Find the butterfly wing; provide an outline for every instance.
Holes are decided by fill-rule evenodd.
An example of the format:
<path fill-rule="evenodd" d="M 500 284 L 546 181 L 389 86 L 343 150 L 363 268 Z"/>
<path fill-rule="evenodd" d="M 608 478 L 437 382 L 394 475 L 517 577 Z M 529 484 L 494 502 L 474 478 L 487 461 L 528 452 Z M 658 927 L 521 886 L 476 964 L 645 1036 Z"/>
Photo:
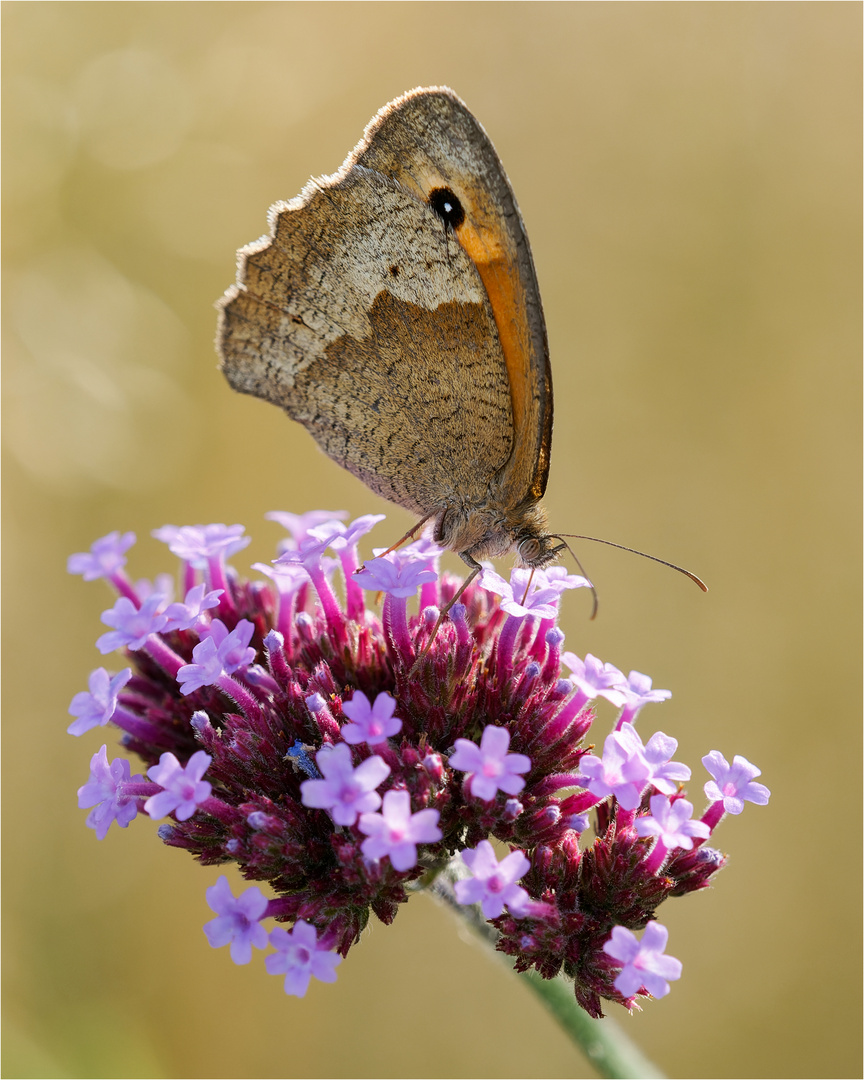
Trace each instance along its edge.
<path fill-rule="evenodd" d="M 488 139 L 464 105 L 447 90 L 412 91 L 381 111 L 338 173 L 309 184 L 298 198 L 270 209 L 271 235 L 240 251 L 238 282 L 223 298 L 218 342 L 225 374 L 236 389 L 273 401 L 309 429 L 326 453 L 383 496 L 419 514 L 484 503 L 493 487 L 540 497 L 548 468 L 551 397 L 542 315 L 527 241 L 506 178 Z M 455 193 L 465 208 L 464 221 L 450 228 L 429 201 L 443 186 Z"/>
<path fill-rule="evenodd" d="M 358 163 L 381 171 L 428 202 L 436 190 L 453 190 L 465 212 L 464 220 L 452 230 L 477 269 L 492 307 L 508 374 L 513 416 L 513 450 L 499 479 L 502 503 L 517 506 L 525 499 L 540 499 L 545 492 L 549 467 L 553 410 L 552 384 L 545 324 L 535 269 L 525 228 L 505 171 L 486 132 L 458 96 L 444 86 L 413 90 L 383 108 L 368 126 L 355 152 Z"/>

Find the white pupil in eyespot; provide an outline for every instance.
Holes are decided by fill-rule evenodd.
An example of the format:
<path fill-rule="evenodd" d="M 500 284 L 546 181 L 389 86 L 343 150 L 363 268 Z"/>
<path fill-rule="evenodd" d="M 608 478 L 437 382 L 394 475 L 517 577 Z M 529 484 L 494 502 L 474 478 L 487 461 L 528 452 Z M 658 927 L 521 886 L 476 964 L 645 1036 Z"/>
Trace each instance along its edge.
<path fill-rule="evenodd" d="M 449 202 L 445 202 L 444 204 L 444 208 L 445 212 L 449 214 L 450 213 L 452 212 L 452 206 Z"/>

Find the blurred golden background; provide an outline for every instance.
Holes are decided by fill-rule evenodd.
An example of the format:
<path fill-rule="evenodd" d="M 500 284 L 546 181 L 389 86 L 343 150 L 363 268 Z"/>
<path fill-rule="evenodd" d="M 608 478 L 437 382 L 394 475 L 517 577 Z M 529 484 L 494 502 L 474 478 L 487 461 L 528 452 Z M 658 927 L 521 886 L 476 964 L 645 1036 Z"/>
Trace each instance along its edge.
<path fill-rule="evenodd" d="M 544 298 L 557 396 L 549 506 L 556 529 L 588 532 L 678 560 L 707 578 L 709 595 L 663 568 L 593 544 L 577 548 L 601 593 L 600 617 L 589 623 L 587 597 L 571 594 L 563 606 L 569 648 L 649 673 L 675 697 L 643 714 L 643 736 L 659 728 L 677 737 L 700 806 L 703 753 L 742 754 L 760 766 L 773 800 L 723 824 L 715 840 L 732 858 L 713 891 L 665 904 L 660 915 L 685 973 L 666 999 L 616 1019 L 672 1077 L 859 1076 L 859 587 L 860 5 L 852 3 L 371 3 L 6 3 L 4 5 L 5 381 L 5 1077 L 575 1077 L 593 1072 L 517 979 L 461 937 L 449 914 L 416 897 L 390 928 L 372 926 L 330 987 L 314 983 L 305 1001 L 287 998 L 259 959 L 242 969 L 204 941 L 205 889 L 218 875 L 160 844 L 146 819 L 98 844 L 75 800 L 103 732 L 66 736 L 68 702 L 102 660 L 93 645 L 109 590 L 65 575 L 65 558 L 114 528 L 138 532 L 129 567 L 134 578 L 174 569 L 175 559 L 148 534 L 163 523 L 244 522 L 255 539 L 234 565 L 269 559 L 282 530 L 262 518 L 267 509 L 388 511 L 374 542 L 397 537 L 409 521 L 319 454 L 307 434 L 269 405 L 231 393 L 215 366 L 213 303 L 234 279 L 234 249 L 264 233 L 269 203 L 296 195 L 309 176 L 335 170 L 379 106 L 416 84 L 450 84 L 486 126 L 508 171 L 528 228 Z"/>

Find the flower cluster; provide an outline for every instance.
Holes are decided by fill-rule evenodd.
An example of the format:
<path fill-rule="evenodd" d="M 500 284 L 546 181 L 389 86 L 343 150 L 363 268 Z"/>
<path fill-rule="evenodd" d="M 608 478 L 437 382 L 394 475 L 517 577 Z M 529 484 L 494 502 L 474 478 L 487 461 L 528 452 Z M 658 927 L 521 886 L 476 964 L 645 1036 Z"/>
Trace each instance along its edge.
<path fill-rule="evenodd" d="M 708 807 L 697 820 L 681 786 L 691 771 L 673 759 L 677 742 L 659 731 L 644 741 L 634 726 L 643 705 L 670 697 L 645 675 L 562 650 L 564 636 L 556 624 L 561 594 L 588 582 L 557 567 L 533 573 L 514 569 L 508 582 L 487 568 L 438 624 L 439 612 L 457 595 L 460 580 L 438 572 L 439 549 L 426 539 L 360 563 L 356 542 L 381 519 L 371 515 L 344 526 L 341 514 L 270 515 L 291 533 L 273 565 L 255 564 L 268 581 L 245 581 L 226 561 L 249 543 L 242 526 L 167 526 L 154 532 L 180 560 L 181 600 L 174 600 L 172 578 L 132 582 L 123 570 L 134 535 L 114 532 L 68 560 L 70 572 L 107 580 L 120 596 L 101 619 L 109 629 L 96 642 L 103 655 L 120 649 L 126 666 L 114 675 L 100 666 L 70 705 L 74 736 L 110 723 L 122 731 L 122 746 L 143 761 L 147 774 L 133 775 L 127 758 L 109 759 L 105 745 L 95 754 L 78 802 L 100 840 L 114 822 L 125 829 L 139 813 L 170 820 L 157 831 L 164 844 L 188 850 L 204 865 L 236 864 L 245 879 L 269 883 L 270 899 L 254 884 L 235 897 L 224 875 L 206 893 L 216 917 L 204 927 L 211 946 L 229 945 L 235 963 L 249 963 L 253 948 L 272 947 L 266 970 L 284 976 L 286 993 L 303 996 L 312 977 L 329 982 L 373 913 L 388 924 L 415 888 L 448 885 L 453 903 L 479 906 L 518 969 L 571 978 L 578 1002 L 595 1017 L 604 998 L 634 1008 L 637 996 L 665 995 L 682 966 L 664 953 L 667 931 L 652 920 L 662 900 L 704 888 L 726 859 L 704 843 L 725 813 L 740 814 L 744 801 L 767 803 L 768 790 L 753 780 L 760 771 L 740 756 L 731 765 L 715 750 L 706 756 Z M 620 711 L 600 756 L 584 743 L 601 699 Z M 408 601 L 419 592 L 419 612 L 409 615 Z"/>

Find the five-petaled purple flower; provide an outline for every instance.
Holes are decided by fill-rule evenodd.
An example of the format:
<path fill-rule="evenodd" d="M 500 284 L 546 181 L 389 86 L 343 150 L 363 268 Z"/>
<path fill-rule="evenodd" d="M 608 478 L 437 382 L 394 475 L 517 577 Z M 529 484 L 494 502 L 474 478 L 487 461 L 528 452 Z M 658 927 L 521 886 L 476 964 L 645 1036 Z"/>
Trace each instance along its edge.
<path fill-rule="evenodd" d="M 635 823 L 635 829 L 638 835 L 643 837 L 656 836 L 668 851 L 678 847 L 689 851 L 693 845 L 693 837 L 707 838 L 710 830 L 703 822 L 691 820 L 693 812 L 693 805 L 683 798 L 672 801 L 662 794 L 651 796 L 650 803 L 651 814 L 638 817 Z"/>
<path fill-rule="evenodd" d="M 585 700 L 592 700 L 597 697 L 603 697 L 616 706 L 623 705 L 625 698 L 621 685 L 626 683 L 622 672 L 611 664 L 603 662 L 588 652 L 583 660 L 574 653 L 564 652 L 561 656 L 561 660 L 570 670 L 570 679 L 579 689 Z"/>
<path fill-rule="evenodd" d="M 402 729 L 402 721 L 393 715 L 396 707 L 396 701 L 386 691 L 378 694 L 373 705 L 362 691 L 356 691 L 351 699 L 343 703 L 342 710 L 351 722 L 342 727 L 341 734 L 346 743 L 353 745 L 363 744 L 375 745 L 385 742 Z"/>
<path fill-rule="evenodd" d="M 96 643 L 98 649 L 104 654 L 123 647 L 133 650 L 142 649 L 148 637 L 165 629 L 168 619 L 159 609 L 164 603 L 164 598 L 160 593 L 154 592 L 137 608 L 127 596 L 119 597 L 113 608 L 102 613 L 101 621 L 114 629 L 100 636 Z"/>
<path fill-rule="evenodd" d="M 254 626 L 249 620 L 241 619 L 230 633 L 220 619 L 214 619 L 209 626 L 202 629 L 201 635 L 204 640 L 209 639 L 214 641 L 225 674 L 232 674 L 241 667 L 246 667 L 254 662 L 256 650 L 249 645 L 254 633 Z"/>
<path fill-rule="evenodd" d="M 671 691 L 660 689 L 652 689 L 652 679 L 648 676 L 632 669 L 626 681 L 616 684 L 615 689 L 620 691 L 624 698 L 624 707 L 618 721 L 618 728 L 625 723 L 632 723 L 643 706 L 648 703 L 655 703 L 670 699 Z"/>
<path fill-rule="evenodd" d="M 320 568 L 321 558 L 323 554 L 330 545 L 330 536 L 328 532 L 321 536 L 317 535 L 314 530 L 308 530 L 296 548 L 285 549 L 273 563 L 277 567 L 292 565 L 302 566 L 310 573 Z"/>
<path fill-rule="evenodd" d="M 512 570 L 509 583 L 492 569 L 484 569 L 479 578 L 481 586 L 501 597 L 501 608 L 510 615 L 519 618 L 531 615 L 543 619 L 553 619 L 557 612 L 557 602 L 561 592 L 560 586 L 550 586 L 543 571 L 532 571 L 517 567 Z"/>
<path fill-rule="evenodd" d="M 181 693 L 186 696 L 203 686 L 213 685 L 224 675 L 230 675 L 240 667 L 248 665 L 254 659 L 255 650 L 248 646 L 255 628 L 249 620 L 240 620 L 230 634 L 220 619 L 215 619 L 206 630 L 207 635 L 194 647 L 192 655 L 193 663 L 180 667 L 177 676 Z"/>
<path fill-rule="evenodd" d="M 284 511 L 270 511 L 264 515 L 266 519 L 277 522 L 290 533 L 295 544 L 299 545 L 305 537 L 310 529 L 330 521 L 341 521 L 348 516 L 347 511 L 326 511 L 315 510 L 299 515 Z"/>
<path fill-rule="evenodd" d="M 343 525 L 340 521 L 332 519 L 310 526 L 307 531 L 311 535 L 320 540 L 327 540 L 330 548 L 337 552 L 352 547 L 378 523 L 384 519 L 385 515 L 364 515 L 356 519 L 348 526 Z"/>
<path fill-rule="evenodd" d="M 741 755 L 735 755 L 731 766 L 719 751 L 712 751 L 702 759 L 703 764 L 714 780 L 706 782 L 704 789 L 706 796 L 713 801 L 722 800 L 725 811 L 733 815 L 741 814 L 746 800 L 758 805 L 765 805 L 769 800 L 770 790 L 762 784 L 752 782 L 762 772 Z"/>
<path fill-rule="evenodd" d="M 328 810 L 337 825 L 351 826 L 360 814 L 377 810 L 381 805 L 381 798 L 376 789 L 390 773 L 390 768 L 381 757 L 376 755 L 368 758 L 355 768 L 352 763 L 351 751 L 347 745 L 341 743 L 334 746 L 326 746 L 316 753 L 316 763 L 324 779 L 308 779 L 301 784 L 302 804 L 308 807 Z"/>
<path fill-rule="evenodd" d="M 651 767 L 646 760 L 640 740 L 628 737 L 633 730 L 629 725 L 620 732 L 616 731 L 605 738 L 602 759 L 588 753 L 581 759 L 580 770 L 582 777 L 587 779 L 587 789 L 600 800 L 613 794 L 624 810 L 635 810 L 639 805 L 642 793 L 651 776 Z"/>
<path fill-rule="evenodd" d="M 178 670 L 177 677 L 181 694 L 187 695 L 205 686 L 213 685 L 224 673 L 223 665 L 215 639 L 210 637 L 201 641 L 194 647 L 192 656 L 193 664 L 184 665 Z"/>
<path fill-rule="evenodd" d="M 530 910 L 530 897 L 525 889 L 515 884 L 530 868 L 530 863 L 522 851 L 513 851 L 498 862 L 492 845 L 484 839 L 474 848 L 461 852 L 462 859 L 471 872 L 472 878 L 457 881 L 453 887 L 459 904 L 479 904 L 486 919 L 498 919 L 506 906 L 511 913 L 519 918 Z"/>
<path fill-rule="evenodd" d="M 677 748 L 678 744 L 677 740 L 660 732 L 656 732 L 643 747 L 633 725 L 625 724 L 618 730 L 629 735 L 635 744 L 639 744 L 651 769 L 651 782 L 657 790 L 669 796 L 676 792 L 678 784 L 690 780 L 691 772 L 689 767 L 681 763 L 670 761 Z"/>
<path fill-rule="evenodd" d="M 417 845 L 421 843 L 435 843 L 443 838 L 438 824 L 440 812 L 430 808 L 422 809 L 412 814 L 410 795 L 406 790 L 390 790 L 384 794 L 381 813 L 362 813 L 359 819 L 359 830 L 369 837 L 361 844 L 361 849 L 368 858 L 377 860 L 388 856 L 395 871 L 402 872 L 412 869 L 417 863 Z"/>
<path fill-rule="evenodd" d="M 212 524 L 180 527 L 167 525 L 153 531 L 152 535 L 168 545 L 173 554 L 195 566 L 202 567 L 211 559 L 229 556 L 245 548 L 251 541 L 251 537 L 244 536 L 245 528 L 241 525 L 227 526 L 223 524 Z"/>
<path fill-rule="evenodd" d="M 672 794 L 677 790 L 676 783 L 690 778 L 689 767 L 669 760 L 677 748 L 677 741 L 661 732 L 655 733 L 644 746 L 632 724 L 625 724 L 605 738 L 602 760 L 591 753 L 583 757 L 580 766 L 581 775 L 588 779 L 588 789 L 601 799 L 613 794 L 624 810 L 635 810 L 639 805 L 643 791 L 649 782 L 663 794 Z"/>
<path fill-rule="evenodd" d="M 397 555 L 395 559 L 380 557 L 367 560 L 363 569 L 354 574 L 354 581 L 365 589 L 385 592 L 396 598 L 407 598 L 415 595 L 419 586 L 424 583 L 434 581 L 438 575 L 428 568 L 428 560 L 421 556 L 413 559 L 402 558 Z"/>
<path fill-rule="evenodd" d="M 251 886 L 235 898 L 226 875 L 221 875 L 216 884 L 206 889 L 207 903 L 217 916 L 204 925 L 204 932 L 212 948 L 218 948 L 230 943 L 231 960 L 238 965 L 248 964 L 251 960 L 253 947 L 264 950 L 268 942 L 268 931 L 262 926 L 260 920 L 265 917 L 268 904 L 266 897 L 257 886 Z"/>
<path fill-rule="evenodd" d="M 105 668 L 100 667 L 93 671 L 88 679 L 89 691 L 76 693 L 67 711 L 77 718 L 67 729 L 69 733 L 78 736 L 94 727 L 107 724 L 113 716 L 117 707 L 119 693 L 132 676 L 131 668 L 126 668 L 112 677 Z"/>
<path fill-rule="evenodd" d="M 613 927 L 610 939 L 603 946 L 603 952 L 625 965 L 614 981 L 614 985 L 624 997 L 630 998 L 643 987 L 655 998 L 661 998 L 670 992 L 669 982 L 680 978 L 683 964 L 675 958 L 663 955 L 668 939 L 668 930 L 657 922 L 649 922 L 640 942 L 630 930 L 620 926 Z"/>
<path fill-rule="evenodd" d="M 103 745 L 90 761 L 90 780 L 78 789 L 78 806 L 82 809 L 93 808 L 86 821 L 87 826 L 94 829 L 98 840 L 103 840 L 111 824 L 115 821 L 123 829 L 137 816 L 138 810 L 136 799 L 124 795 L 123 785 L 140 779 L 140 777 L 132 777 L 130 763 L 126 758 L 117 758 L 109 763 L 107 755 L 107 746 Z"/>
<path fill-rule="evenodd" d="M 480 746 L 466 739 L 457 739 L 455 743 L 456 748 L 450 759 L 451 768 L 471 774 L 467 782 L 471 794 L 476 798 L 488 801 L 494 799 L 499 789 L 509 795 L 518 794 L 525 787 L 525 780 L 517 774 L 528 772 L 531 767 L 531 759 L 523 754 L 509 754 L 510 732 L 505 728 L 487 724 L 482 734 Z"/>
<path fill-rule="evenodd" d="M 136 542 L 136 536 L 132 531 L 121 535 L 119 531 L 115 531 L 94 541 L 89 552 L 72 554 L 67 560 L 67 569 L 70 574 L 82 574 L 85 581 L 95 580 L 102 577 L 111 577 L 122 569 L 126 563 L 125 552 Z"/>
<path fill-rule="evenodd" d="M 336 982 L 335 968 L 342 962 L 342 956 L 321 945 L 315 928 L 304 920 L 299 918 L 290 932 L 279 926 L 270 932 L 269 942 L 277 951 L 264 959 L 268 974 L 285 974 L 284 986 L 286 994 L 304 998 L 312 977 L 327 983 Z"/>
<path fill-rule="evenodd" d="M 657 794 L 650 798 L 650 815 L 639 816 L 634 823 L 635 832 L 641 837 L 654 836 L 658 839 L 654 849 L 646 862 L 646 867 L 655 872 L 661 867 L 667 853 L 676 849 L 693 850 L 694 838 L 705 839 L 710 835 L 710 826 L 701 820 L 692 821 L 693 805 L 683 798 L 671 800 L 664 794 Z"/>
<path fill-rule="evenodd" d="M 165 633 L 175 630 L 185 631 L 191 629 L 201 618 L 204 612 L 218 606 L 220 597 L 224 591 L 220 589 L 207 591 L 205 583 L 200 583 L 187 591 L 184 601 L 171 604 L 165 609 L 164 614 L 167 621 L 163 629 Z"/>
<path fill-rule="evenodd" d="M 564 591 L 576 588 L 591 587 L 590 581 L 581 575 L 570 574 L 564 566 L 554 565 L 545 568 L 542 572 L 545 576 L 548 587 L 553 589 L 561 595 Z"/>
<path fill-rule="evenodd" d="M 199 806 L 210 797 L 212 785 L 201 779 L 213 760 L 204 750 L 193 753 L 184 768 L 173 753 L 163 753 L 158 764 L 148 769 L 147 774 L 150 780 L 164 789 L 146 800 L 144 807 L 145 812 L 153 819 L 164 818 L 173 812 L 178 821 L 185 821 L 193 815 Z"/>

